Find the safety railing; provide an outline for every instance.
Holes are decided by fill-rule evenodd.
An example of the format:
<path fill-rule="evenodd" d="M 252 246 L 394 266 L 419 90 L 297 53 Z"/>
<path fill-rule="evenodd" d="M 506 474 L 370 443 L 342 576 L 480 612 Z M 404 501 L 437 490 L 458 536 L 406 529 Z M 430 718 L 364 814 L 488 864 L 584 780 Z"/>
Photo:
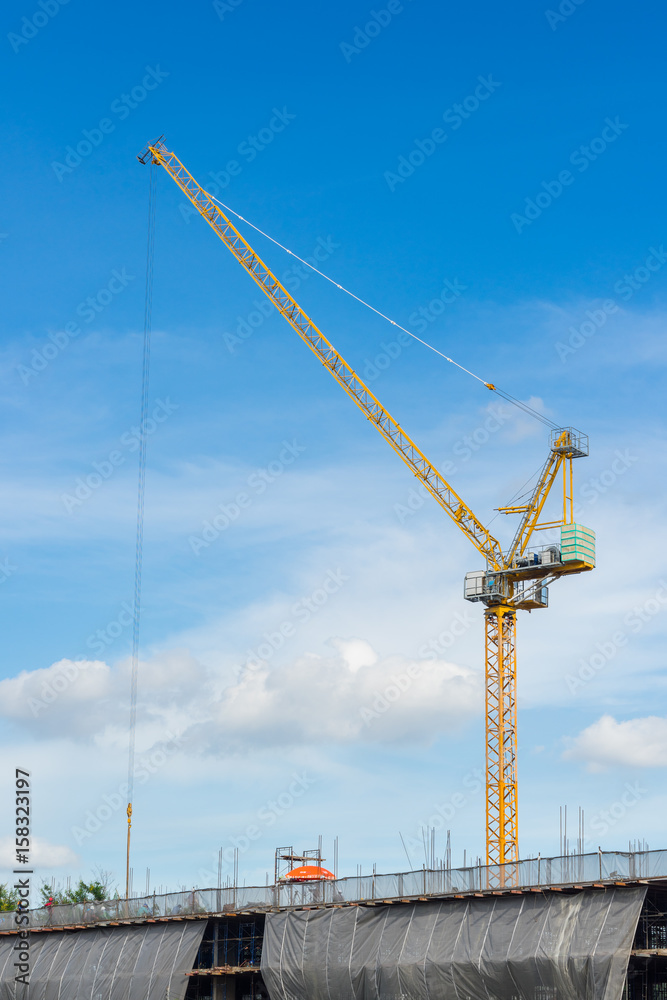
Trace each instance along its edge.
<path fill-rule="evenodd" d="M 667 877 L 667 851 L 605 852 L 550 858 L 537 857 L 502 866 L 477 866 L 457 869 L 417 870 L 405 873 L 355 876 L 333 880 L 298 883 L 283 882 L 276 886 L 248 887 L 244 886 L 192 890 L 125 900 L 121 899 L 44 907 L 30 911 L 30 928 L 76 926 L 165 917 L 193 916 L 267 910 L 272 908 L 337 903 L 391 900 L 410 897 L 454 895 L 500 888 L 531 888 Z M 17 930 L 14 912 L 0 912 L 0 930 Z"/>

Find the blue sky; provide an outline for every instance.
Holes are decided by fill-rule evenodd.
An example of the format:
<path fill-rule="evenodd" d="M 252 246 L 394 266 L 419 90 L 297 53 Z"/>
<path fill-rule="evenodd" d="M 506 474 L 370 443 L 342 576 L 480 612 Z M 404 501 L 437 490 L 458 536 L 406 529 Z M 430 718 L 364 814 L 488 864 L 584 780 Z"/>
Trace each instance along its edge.
<path fill-rule="evenodd" d="M 665 264 L 662 16 L 653 5 L 585 2 L 443 5 L 423 1 L 273 5 L 265 0 L 107 7 L 23 1 L 3 11 L 4 181 L 0 252 L 5 281 L 2 333 L 2 597 L 5 605 L 0 707 L 4 763 L 0 786 L 8 817 L 14 766 L 32 769 L 36 862 L 45 876 L 79 875 L 99 865 L 123 879 L 125 781 L 140 379 L 149 169 L 135 160 L 144 143 L 161 135 L 203 185 L 300 256 L 320 255 L 325 272 L 470 369 L 565 424 L 590 434 L 591 456 L 576 464 L 578 519 L 598 534 L 598 569 L 552 587 L 550 610 L 519 620 L 520 853 L 557 853 L 559 804 L 586 809 L 590 847 L 622 848 L 632 837 L 663 847 L 667 729 L 664 665 L 664 368 Z M 483 798 L 476 775 L 483 765 L 482 614 L 462 600 L 462 578 L 481 560 L 435 504 L 415 494 L 413 478 L 279 316 L 259 312 L 259 292 L 162 171 L 158 187 L 142 618 L 137 755 L 147 761 L 135 795 L 134 885 L 178 886 L 211 884 L 219 847 L 241 846 L 241 877 L 263 883 L 277 845 L 311 846 L 340 837 L 341 873 L 406 866 L 399 829 L 418 865 L 421 825 L 451 827 L 455 862 L 483 852 Z M 253 245 L 436 465 L 452 462 L 451 482 L 486 524 L 541 464 L 548 450 L 546 430 L 389 325 L 246 229 Z M 411 679 L 402 697 L 372 717 L 370 711 L 398 676 Z M 283 625 L 289 634 L 254 670 L 245 666 Z M 498 515 L 492 525 L 506 544 L 514 527 Z M 44 709 L 34 705 L 54 683 L 62 688 Z M 0 863 L 11 859 L 8 818 Z M 75 490 L 93 473 L 94 488 Z"/>

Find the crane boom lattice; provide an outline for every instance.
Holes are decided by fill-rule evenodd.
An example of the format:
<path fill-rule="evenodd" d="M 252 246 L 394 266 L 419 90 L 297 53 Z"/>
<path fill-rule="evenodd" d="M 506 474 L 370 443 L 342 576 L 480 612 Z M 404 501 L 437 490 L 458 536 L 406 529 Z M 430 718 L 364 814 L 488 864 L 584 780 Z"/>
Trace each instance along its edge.
<path fill-rule="evenodd" d="M 227 217 L 187 170 L 176 156 L 160 143 L 148 148 L 149 154 L 164 167 L 183 192 L 279 311 L 392 447 L 493 567 L 500 569 L 503 559 L 500 545 L 396 421 L 308 316 L 292 298 L 276 277 L 245 240 Z"/>

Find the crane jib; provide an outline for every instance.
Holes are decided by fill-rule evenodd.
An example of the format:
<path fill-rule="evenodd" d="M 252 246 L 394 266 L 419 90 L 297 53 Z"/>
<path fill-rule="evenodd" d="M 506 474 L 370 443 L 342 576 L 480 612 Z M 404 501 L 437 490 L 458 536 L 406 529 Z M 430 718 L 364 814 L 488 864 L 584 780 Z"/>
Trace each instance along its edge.
<path fill-rule="evenodd" d="M 214 203 L 174 154 L 160 142 L 148 146 L 145 156 L 151 155 L 164 168 L 255 281 L 353 400 L 374 424 L 399 455 L 485 558 L 490 568 L 500 570 L 505 564 L 500 544 L 477 519 L 471 510 L 437 471 L 317 327 L 292 298 L 276 277 L 258 256 L 226 216 Z"/>

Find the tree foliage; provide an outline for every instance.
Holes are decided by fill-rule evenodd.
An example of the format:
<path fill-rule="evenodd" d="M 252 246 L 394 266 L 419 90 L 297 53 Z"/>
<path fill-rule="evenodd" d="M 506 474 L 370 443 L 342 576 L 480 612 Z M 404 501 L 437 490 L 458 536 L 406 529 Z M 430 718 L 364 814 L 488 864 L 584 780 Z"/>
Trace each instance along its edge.
<path fill-rule="evenodd" d="M 16 889 L 10 887 L 6 884 L 0 884 L 0 911 L 15 911 L 18 901 L 18 893 Z"/>
<path fill-rule="evenodd" d="M 117 893 L 112 888 L 112 874 L 99 868 L 90 882 L 79 879 L 75 885 L 65 887 L 60 883 L 56 884 L 54 879 L 51 883 L 43 882 L 40 888 L 40 893 L 42 905 L 50 904 L 54 905 L 73 904 L 106 900 L 117 897 Z"/>

